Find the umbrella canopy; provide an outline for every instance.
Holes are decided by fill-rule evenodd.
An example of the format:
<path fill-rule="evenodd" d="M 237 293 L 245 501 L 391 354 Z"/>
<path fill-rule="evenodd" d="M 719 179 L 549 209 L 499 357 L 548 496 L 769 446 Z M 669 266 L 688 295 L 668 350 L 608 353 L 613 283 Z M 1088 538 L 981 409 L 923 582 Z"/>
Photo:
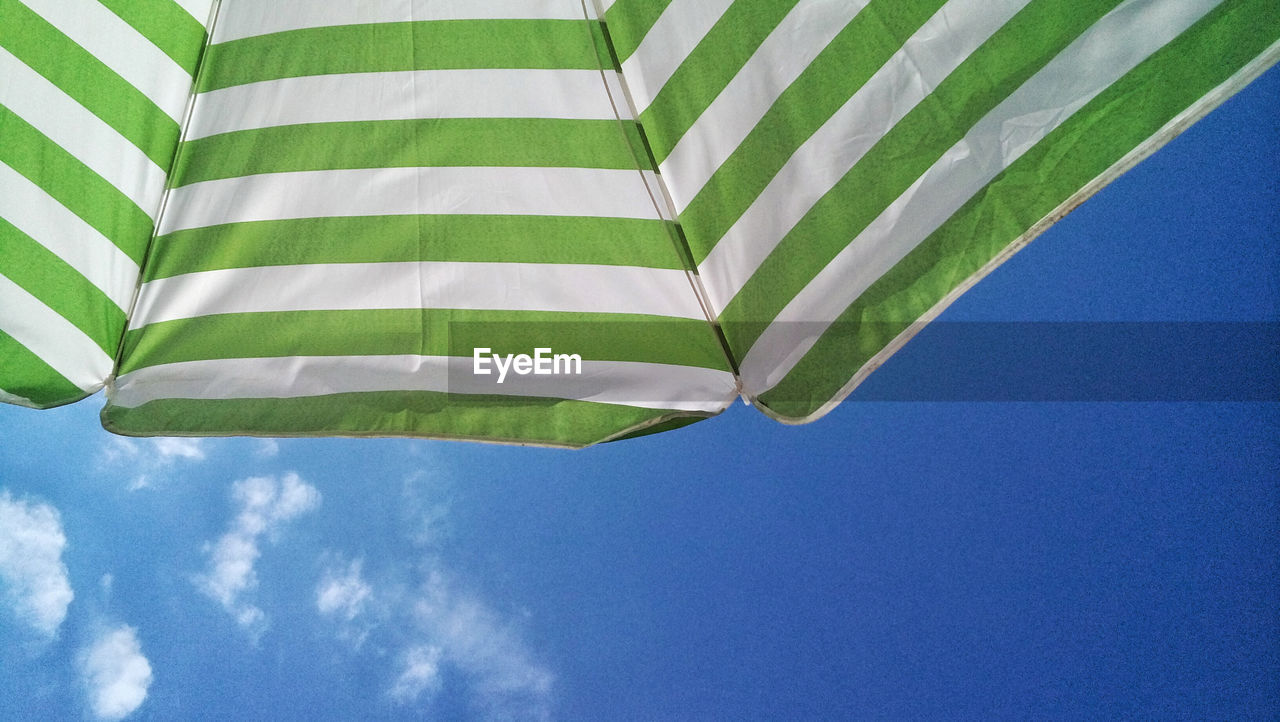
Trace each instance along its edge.
<path fill-rule="evenodd" d="M 948 304 L 1060 217 L 1256 77 L 1280 57 L 1280 14 L 1265 0 L 952 0 L 948 2 L 681 0 L 426 2 L 183 1 L 135 5 L 3 0 L 0 9 L 0 379 L 5 400 L 39 407 L 68 403 L 107 386 L 104 426 L 125 434 L 406 435 L 576 446 L 684 425 L 718 413 L 740 395 L 779 420 L 801 423 L 821 416 Z"/>

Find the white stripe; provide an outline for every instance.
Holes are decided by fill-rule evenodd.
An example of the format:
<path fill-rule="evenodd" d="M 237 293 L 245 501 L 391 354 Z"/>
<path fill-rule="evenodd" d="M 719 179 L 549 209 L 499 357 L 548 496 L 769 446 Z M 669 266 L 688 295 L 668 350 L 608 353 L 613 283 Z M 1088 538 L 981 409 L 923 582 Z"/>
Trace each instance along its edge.
<path fill-rule="evenodd" d="M 56 144 L 75 157 L 131 200 L 150 217 L 154 218 L 164 186 L 165 172 L 131 142 L 6 50 L 0 47 L 0 104 L 11 110 Z"/>
<path fill-rule="evenodd" d="M 131 323 L 131 329 L 162 321 L 230 313 L 338 310 L 415 309 L 455 309 L 640 314 L 705 320 L 684 271 L 638 267 L 571 264 L 460 262 L 382 262 L 253 267 L 195 272 L 146 282 L 142 287 Z"/>
<path fill-rule="evenodd" d="M 622 68 L 638 112 L 643 112 L 685 59 L 698 45 L 732 3 L 732 0 L 672 0 L 652 26 L 633 53 L 622 61 Z"/>
<path fill-rule="evenodd" d="M 1178 35 L 1219 3 L 1178 0 L 1129 0 L 1106 15 L 978 123 L 835 258 L 780 313 L 745 356 L 741 369 L 746 392 L 758 395 L 780 382 L 819 339 L 823 331 L 860 295 L 1001 172 L 1111 84 Z"/>
<path fill-rule="evenodd" d="M 130 25 L 95 0 L 20 0 L 27 6 L 149 98 L 174 121 L 180 121 L 191 88 L 192 76 Z"/>
<path fill-rule="evenodd" d="M 0 161 L 0 216 L 76 270 L 122 310 L 127 310 L 133 296 L 139 273 L 139 266 L 108 239 L 37 186 L 5 164 Z"/>
<path fill-rule="evenodd" d="M 252 2 L 227 3 L 221 13 L 215 32 L 215 43 L 271 33 L 310 28 L 356 24 L 417 21 L 487 19 L 546 19 L 583 20 L 583 13 L 579 0 L 349 0 L 337 2 L 318 2 L 314 0 L 273 0 Z"/>
<path fill-rule="evenodd" d="M 598 5 L 598 11 L 597 16 L 602 17 L 614 4 L 616 0 L 595 0 Z"/>
<path fill-rule="evenodd" d="M 202 26 L 206 26 L 209 20 L 214 0 L 172 0 L 178 5 L 199 22 Z"/>
<path fill-rule="evenodd" d="M 723 310 L 784 237 L 841 178 L 887 133 L 1029 0 L 951 0 L 923 25 L 828 121 L 804 143 L 700 263 L 699 272 L 717 314 Z"/>
<path fill-rule="evenodd" d="M 611 101 L 613 110 L 617 112 L 613 116 L 624 120 L 630 120 L 635 118 L 625 92 L 620 72 L 610 70 L 603 70 L 599 72 L 604 78 L 608 94 Z"/>
<path fill-rule="evenodd" d="M 868 4 L 869 0 L 834 0 L 825 2 L 802 2 L 795 6 L 770 34 L 734 77 L 679 140 L 660 166 L 678 211 L 683 211 L 723 162 L 731 155 L 760 121 L 778 98 L 801 74 L 851 20 Z"/>
<path fill-rule="evenodd" d="M 247 221 L 346 216 L 444 214 L 550 215 L 655 219 L 659 217 L 645 187 L 645 177 L 655 183 L 654 173 L 631 170 L 515 167 L 407 167 L 272 173 L 199 182 L 171 190 L 160 231 L 161 235 L 178 230 Z"/>
<path fill-rule="evenodd" d="M 616 117 L 598 70 L 492 69 L 464 69 L 335 74 L 261 81 L 199 94 L 186 138 L 190 140 L 225 132 L 304 123 L 432 118 L 523 118 L 612 119 Z"/>
<path fill-rule="evenodd" d="M 113 361 L 92 339 L 71 323 L 5 276 L 0 274 L 0 329 L 37 356 L 71 383 L 87 393 L 100 388 L 113 366 Z"/>
<path fill-rule="evenodd" d="M 717 412 L 728 406 L 737 394 L 731 372 L 690 366 L 636 362 L 583 360 L 581 375 L 521 376 L 509 372 L 501 385 L 496 383 L 497 375 L 474 375 L 472 357 L 386 355 L 382 356 L 329 356 L 233 359 L 189 361 L 147 367 L 117 377 L 109 391 L 108 403 L 127 409 L 160 399 L 202 399 L 294 398 L 356 392 L 442 392 L 570 399 L 657 409 Z"/>

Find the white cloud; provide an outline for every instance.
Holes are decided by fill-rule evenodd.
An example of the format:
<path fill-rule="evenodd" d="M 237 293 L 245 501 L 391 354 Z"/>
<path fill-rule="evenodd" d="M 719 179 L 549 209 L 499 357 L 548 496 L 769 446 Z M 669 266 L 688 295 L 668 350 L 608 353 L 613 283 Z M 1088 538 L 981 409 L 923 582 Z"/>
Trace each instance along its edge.
<path fill-rule="evenodd" d="M 129 460 L 138 458 L 142 452 L 138 442 L 134 439 L 118 436 L 112 436 L 101 446 L 101 455 L 104 462 L 110 464 L 118 463 L 123 460 Z"/>
<path fill-rule="evenodd" d="M 147 658 L 142 654 L 135 628 L 121 625 L 100 635 L 79 657 L 80 672 L 89 697 L 90 707 L 95 717 L 108 720 L 120 720 L 134 711 L 145 701 L 152 678 L 152 670 Z"/>
<path fill-rule="evenodd" d="M 369 618 L 367 611 L 373 602 L 373 589 L 361 576 L 362 560 L 357 559 L 345 565 L 340 560 L 326 569 L 316 590 L 316 606 L 320 614 L 335 621 L 338 626 L 337 636 L 349 642 L 356 648 L 360 647 L 380 620 Z"/>
<path fill-rule="evenodd" d="M 268 438 L 257 439 L 256 447 L 254 453 L 258 458 L 269 458 L 277 456 L 279 452 L 279 444 L 277 440 Z"/>
<path fill-rule="evenodd" d="M 401 664 L 401 672 L 389 692 L 390 696 L 399 703 L 406 704 L 417 701 L 425 691 L 435 692 L 440 687 L 439 668 L 441 653 L 440 647 L 422 645 L 410 648 L 403 657 Z"/>
<path fill-rule="evenodd" d="M 150 439 L 154 451 L 161 460 L 176 458 L 198 461 L 205 459 L 205 453 L 202 440 L 194 438 L 161 437 Z"/>
<path fill-rule="evenodd" d="M 478 706 L 490 717 L 501 719 L 543 719 L 549 717 L 554 676 L 536 661 L 520 637 L 516 625 L 458 584 L 444 561 L 450 522 L 452 492 L 446 479 L 420 472 L 406 477 L 402 491 L 403 506 L 410 514 L 406 521 L 408 538 L 427 554 L 422 569 L 426 580 L 409 602 L 415 633 L 422 643 L 440 650 L 439 663 L 462 674 L 467 680 Z"/>
<path fill-rule="evenodd" d="M 301 480 L 296 474 L 290 472 L 277 481 L 274 477 L 253 477 L 234 483 L 232 495 L 240 510 L 227 531 L 216 543 L 205 545 L 210 561 L 208 570 L 194 580 L 201 591 L 216 601 L 244 627 L 256 635 L 265 629 L 265 614 L 254 605 L 241 599 L 244 594 L 256 588 L 258 582 L 254 567 L 260 555 L 259 542 L 264 535 L 271 539 L 285 523 L 318 507 L 322 497 L 317 489 Z"/>
<path fill-rule="evenodd" d="M 66 542 L 58 511 L 50 505 L 13 499 L 7 489 L 0 493 L 0 579 L 3 583 L 6 601 L 11 605 L 17 617 L 49 637 L 54 636 L 65 617 L 67 609 L 74 596 L 68 580 L 68 571 L 61 558 Z"/>
<path fill-rule="evenodd" d="M 369 580 L 364 575 L 364 558 L 351 561 L 329 552 L 321 557 L 323 570 L 316 588 L 316 608 L 320 615 L 334 623 L 338 639 L 355 642 L 356 651 L 368 640 L 368 648 L 380 656 L 386 654 L 396 663 L 385 694 L 394 704 L 428 708 L 448 677 L 468 693 L 479 717 L 494 719 L 549 719 L 555 678 L 536 658 L 521 637 L 518 620 L 493 609 L 455 577 L 446 563 L 451 511 L 451 488 L 439 475 L 417 472 L 404 479 L 400 495 L 401 533 L 412 546 L 417 563 L 398 562 Z"/>
<path fill-rule="evenodd" d="M 545 719 L 549 717 L 553 675 L 534 660 L 512 626 L 480 600 L 452 588 L 441 570 L 431 574 L 414 606 L 414 614 L 424 636 L 441 649 L 442 659 L 463 673 L 469 680 L 479 706 L 490 717 L 502 719 L 524 718 Z"/>
<path fill-rule="evenodd" d="M 101 447 L 101 459 L 104 466 L 124 468 L 133 475 L 126 488 L 131 491 L 151 487 L 157 476 L 175 466 L 178 462 L 195 463 L 205 460 L 207 451 L 207 440 L 194 438 L 163 437 L 137 440 L 118 436 L 114 436 Z"/>
<path fill-rule="evenodd" d="M 550 715 L 553 675 L 536 661 L 518 634 L 517 626 L 458 584 L 445 562 L 451 510 L 451 491 L 446 481 L 420 473 L 407 477 L 402 491 L 403 507 L 410 513 L 406 520 L 407 537 L 426 554 L 419 569 L 425 578 L 415 593 L 403 600 L 410 627 L 410 650 L 434 650 L 431 656 L 406 657 L 421 664 L 407 665 L 390 691 L 393 698 L 403 702 L 409 700 L 407 679 L 427 679 L 425 672 L 432 669 L 432 679 L 444 670 L 458 673 L 464 678 L 477 708 L 486 717 L 494 719 L 547 719 Z M 422 684 L 417 694 L 436 690 L 438 683 Z M 415 669 L 418 676 L 404 676 Z"/>
<path fill-rule="evenodd" d="M 338 618 L 349 622 L 354 620 L 363 610 L 370 598 L 373 589 L 361 578 L 361 560 L 356 560 L 351 562 L 342 573 L 332 569 L 328 570 L 317 589 L 317 608 L 324 615 Z"/>
<path fill-rule="evenodd" d="M 436 548 L 442 545 L 450 533 L 448 518 L 451 505 L 451 493 L 447 484 L 434 477 L 420 471 L 409 475 L 402 484 L 401 497 L 401 508 L 407 528 L 407 537 L 416 545 L 423 548 Z"/>

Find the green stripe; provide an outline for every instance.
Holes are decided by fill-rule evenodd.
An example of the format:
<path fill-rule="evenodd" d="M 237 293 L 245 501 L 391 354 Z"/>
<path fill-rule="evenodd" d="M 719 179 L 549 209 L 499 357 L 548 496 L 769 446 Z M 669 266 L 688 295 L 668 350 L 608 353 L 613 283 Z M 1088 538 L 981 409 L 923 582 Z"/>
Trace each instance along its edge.
<path fill-rule="evenodd" d="M 190 75 L 194 75 L 205 35 L 205 30 L 202 24 L 172 0 L 100 0 L 102 4 L 131 26 L 172 59 Z"/>
<path fill-rule="evenodd" d="M 781 0 L 776 2 L 739 2 L 732 4 L 656 95 L 650 105 L 639 116 L 659 163 L 664 160 L 678 141 L 719 94 L 795 4 L 797 0 Z"/>
<path fill-rule="evenodd" d="M 583 359 L 659 363 L 727 370 L 725 357 L 711 328 L 705 321 L 624 314 L 454 310 L 445 309 L 388 309 L 380 310 L 264 312 L 214 315 L 155 323 L 126 333 L 119 374 L 158 364 L 208 359 L 319 356 L 409 355 L 470 357 L 475 348 L 488 347 L 496 353 L 528 353 L 536 347 L 549 347 L 558 352 L 579 354 Z"/>
<path fill-rule="evenodd" d="M 452 215 L 396 215 L 388 216 L 321 218 L 237 223 L 180 231 L 157 238 L 144 272 L 144 281 L 197 271 L 270 265 L 412 261 L 536 263 L 540 262 L 621 265 L 674 269 L 683 268 L 672 241 L 670 224 L 659 220 L 550 216 Z"/>
<path fill-rule="evenodd" d="M 462 118 L 318 123 L 225 133 L 184 143 L 173 177 L 173 187 L 208 180 L 274 172 L 387 167 L 476 166 L 559 167 L 636 169 L 629 142 L 641 146 L 634 121 L 600 120 Z"/>
<path fill-rule="evenodd" d="M 909 324 L 903 320 L 919 318 L 1033 225 L 1163 127 L 1167 122 L 1232 76 L 1280 36 L 1280 17 L 1270 0 L 1243 0 L 1225 3 L 1099 95 L 1003 172 L 850 306 L 832 327 L 780 384 L 760 397 L 763 404 L 778 414 L 794 419 L 809 415 L 837 393 L 854 374 Z"/>
<path fill-rule="evenodd" d="M 0 257 L 3 261 L 4 274 L 55 312 L 68 320 L 90 338 L 109 356 L 115 356 L 121 332 L 125 324 L 125 314 L 101 291 L 68 264 L 5 220 L 0 217 Z"/>
<path fill-rule="evenodd" d="M 365 24 L 302 29 L 246 38 L 208 46 L 200 83 L 201 92 L 265 80 L 326 74 L 445 69 L 600 69 L 592 36 L 583 32 L 584 20 L 446 20 L 434 21 Z"/>
<path fill-rule="evenodd" d="M 723 164 L 679 216 L 697 262 L 701 262 L 715 244 L 750 205 L 793 154 L 840 106 L 901 48 L 903 44 L 942 4 L 942 0 L 906 3 L 890 0 L 874 2 L 861 11 L 812 62 L 800 77 L 787 88 L 733 154 Z"/>
<path fill-rule="evenodd" d="M 105 236 L 137 263 L 141 263 L 152 229 L 152 222 L 145 212 L 110 184 L 5 107 L 0 105 L 0 160 L 31 180 L 55 199 Z"/>
<path fill-rule="evenodd" d="M 722 321 L 766 321 L 772 319 L 856 236 L 930 167 L 978 121 L 1117 4 L 1114 0 L 1046 0 L 1028 5 L 977 50 L 880 140 L 785 236 L 720 315 Z M 733 349 L 745 353 L 764 326 L 754 323 L 725 332 Z"/>
<path fill-rule="evenodd" d="M 592 43 L 594 50 L 596 68 L 610 70 L 617 72 L 621 69 L 613 53 L 609 39 L 606 34 L 604 24 L 597 21 L 591 21 L 586 24 L 590 30 Z"/>
<path fill-rule="evenodd" d="M 58 373 L 31 351 L 4 332 L 0 331 L 0 378 L 0 390 L 28 399 L 38 408 L 47 408 L 77 401 L 88 395 Z"/>
<path fill-rule="evenodd" d="M 129 435 L 228 435 L 257 434 L 275 436 L 307 435 L 382 436 L 406 436 L 580 447 L 677 418 L 706 418 L 712 414 L 667 411 L 580 401 L 492 395 L 461 395 L 438 392 L 394 391 L 277 399 L 209 400 L 156 400 L 132 409 L 107 404 L 101 415 L 104 428 L 115 433 Z"/>
<path fill-rule="evenodd" d="M 169 168 L 178 138 L 179 126 L 140 91 L 119 77 L 104 64 L 16 0 L 0 0 L 0 44 L 134 144 L 161 168 Z"/>
<path fill-rule="evenodd" d="M 619 60 L 624 61 L 632 54 L 672 0 L 619 0 L 605 12 L 606 29 Z"/>

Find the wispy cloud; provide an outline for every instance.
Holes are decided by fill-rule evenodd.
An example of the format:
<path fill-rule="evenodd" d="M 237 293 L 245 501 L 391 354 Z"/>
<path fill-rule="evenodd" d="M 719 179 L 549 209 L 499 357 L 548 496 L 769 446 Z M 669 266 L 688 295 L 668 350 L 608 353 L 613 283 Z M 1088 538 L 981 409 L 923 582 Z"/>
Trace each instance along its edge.
<path fill-rule="evenodd" d="M 316 606 L 321 615 L 334 620 L 338 625 L 338 637 L 350 641 L 357 649 L 362 645 L 377 621 L 369 619 L 366 614 L 372 602 L 373 589 L 361 576 L 362 559 L 357 559 L 345 564 L 340 559 L 326 569 L 316 590 Z"/>
<path fill-rule="evenodd" d="M 423 586 L 413 604 L 413 613 L 421 637 L 440 649 L 443 661 L 461 672 L 468 681 L 479 709 L 493 719 L 549 719 L 553 675 L 533 659 L 512 622 L 505 619 L 479 599 L 460 590 L 449 581 L 447 572 L 436 568 Z"/>
<path fill-rule="evenodd" d="M 149 440 L 155 452 L 160 459 L 182 459 L 198 461 L 206 458 L 202 439 L 189 438 L 161 437 Z"/>
<path fill-rule="evenodd" d="M 411 473 L 403 480 L 401 492 L 402 521 L 405 525 L 407 538 L 416 546 L 425 550 L 437 550 L 446 542 L 450 532 L 448 519 L 452 502 L 452 496 L 447 483 L 422 471 Z"/>
<path fill-rule="evenodd" d="M 364 579 L 361 560 L 347 562 L 331 554 L 325 555 L 326 567 L 316 591 L 316 607 L 321 615 L 336 622 L 338 638 L 357 641 L 356 648 L 369 637 L 374 648 L 391 650 L 397 665 L 386 695 L 400 705 L 430 705 L 447 677 L 456 677 L 481 716 L 496 719 L 547 719 L 550 715 L 554 676 L 536 660 L 523 641 L 516 621 L 490 607 L 477 595 L 469 592 L 445 564 L 450 511 L 449 492 L 444 483 L 418 472 L 405 480 L 401 500 L 405 537 L 416 551 L 418 562 L 379 577 L 401 580 L 395 583 L 377 583 Z"/>
<path fill-rule="evenodd" d="M 135 439 L 113 436 L 101 448 L 100 456 L 103 467 L 125 469 L 131 478 L 127 488 L 132 491 L 152 486 L 160 476 L 180 462 L 197 463 L 205 460 L 207 452 L 207 441 L 202 439 L 167 437 L 144 439 Z"/>
<path fill-rule="evenodd" d="M 439 647 L 423 645 L 410 647 L 402 657 L 400 664 L 400 673 L 389 691 L 390 696 L 399 703 L 406 704 L 415 702 L 428 690 L 434 693 L 440 686 L 439 668 L 442 651 Z"/>
<path fill-rule="evenodd" d="M 236 482 L 233 486 L 232 496 L 239 509 L 227 532 L 215 542 L 204 547 L 209 559 L 208 570 L 194 579 L 200 590 L 216 601 L 244 627 L 256 636 L 266 629 L 265 612 L 242 598 L 257 586 L 258 582 L 254 567 L 260 555 L 260 542 L 265 535 L 270 541 L 285 523 L 318 507 L 321 501 L 320 492 L 293 473 L 288 473 L 278 480 L 273 477 L 253 477 Z"/>
<path fill-rule="evenodd" d="M 100 634 L 79 656 L 78 663 L 82 681 L 87 691 L 91 711 L 98 719 L 119 720 L 134 712 L 145 700 L 152 680 L 152 668 L 143 654 L 134 628 L 122 625 Z"/>
<path fill-rule="evenodd" d="M 262 438 L 256 440 L 254 454 L 259 458 L 271 458 L 279 455 L 280 446 L 278 441 L 271 438 Z"/>
<path fill-rule="evenodd" d="M 361 577 L 362 560 L 356 559 L 341 570 L 328 569 L 317 590 L 317 608 L 322 614 L 351 622 L 362 612 L 373 590 Z"/>
<path fill-rule="evenodd" d="M 13 499 L 7 489 L 0 492 L 0 579 L 3 583 L 5 598 L 17 617 L 44 635 L 53 637 L 66 616 L 67 609 L 74 596 L 68 580 L 68 571 L 61 558 L 66 542 L 58 511 L 49 504 Z"/>

